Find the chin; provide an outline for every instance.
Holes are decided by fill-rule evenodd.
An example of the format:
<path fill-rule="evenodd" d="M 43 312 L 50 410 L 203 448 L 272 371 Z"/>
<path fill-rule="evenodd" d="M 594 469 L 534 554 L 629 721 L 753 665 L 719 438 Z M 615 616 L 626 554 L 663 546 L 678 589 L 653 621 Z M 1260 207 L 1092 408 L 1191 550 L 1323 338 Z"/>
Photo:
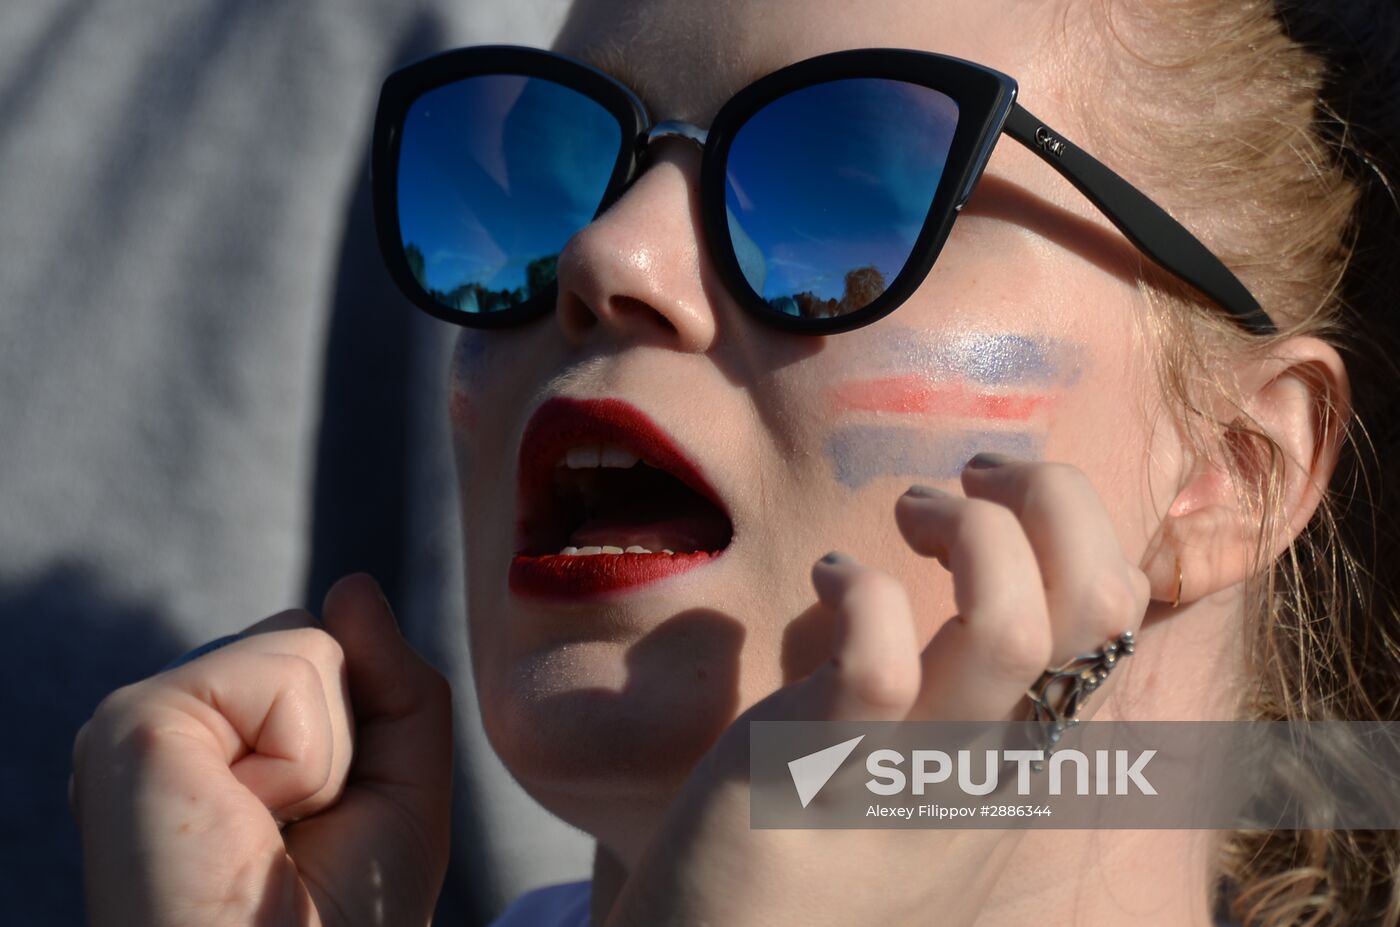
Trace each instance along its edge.
<path fill-rule="evenodd" d="M 482 717 L 489 741 L 513 777 L 534 800 L 552 814 L 623 853 L 645 843 L 652 825 L 664 815 L 691 772 L 734 717 L 732 698 L 699 698 L 677 705 L 676 700 L 639 691 L 615 691 L 604 686 L 577 685 L 575 680 L 541 692 L 482 693 Z"/>
<path fill-rule="evenodd" d="M 538 642 L 507 656 L 500 646 L 474 647 L 474 659 L 483 723 L 490 742 L 514 776 L 543 802 L 543 793 L 590 795 L 674 790 L 741 710 L 740 651 L 745 636 L 743 627 L 734 619 L 698 610 L 674 615 L 635 639 Z M 492 634 L 494 646 L 505 642 Z"/>

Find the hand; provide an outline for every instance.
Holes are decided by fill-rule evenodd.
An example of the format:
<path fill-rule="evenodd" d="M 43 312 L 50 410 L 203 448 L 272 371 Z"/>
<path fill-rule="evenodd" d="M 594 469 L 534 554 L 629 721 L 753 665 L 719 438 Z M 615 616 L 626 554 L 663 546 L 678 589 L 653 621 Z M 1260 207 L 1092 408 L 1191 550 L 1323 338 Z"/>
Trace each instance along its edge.
<path fill-rule="evenodd" d="M 452 727 L 449 683 L 404 641 L 376 583 L 366 575 L 339 580 L 325 598 L 322 627 L 307 612 L 285 612 L 248 627 L 245 638 L 108 695 L 76 736 L 70 794 L 82 841 L 85 896 L 91 925 L 271 925 L 428 924 L 445 875 L 449 844 Z"/>
<path fill-rule="evenodd" d="M 811 575 L 820 604 L 835 618 L 834 656 L 810 675 L 756 703 L 729 727 L 684 785 L 638 868 L 629 875 L 607 920 L 608 927 L 677 927 L 681 925 L 928 925 L 935 916 L 941 927 L 969 924 L 1025 830 L 753 830 L 749 829 L 748 723 L 753 720 L 1007 720 L 1023 716 L 1025 693 L 1044 669 L 1094 649 L 1126 630 L 1138 631 L 1150 599 L 1150 582 L 1142 570 L 1125 558 L 1103 502 L 1081 470 L 1065 464 L 1013 462 L 989 469 L 965 469 L 961 477 L 966 496 L 907 493 L 895 505 L 897 527 L 915 552 L 936 559 L 952 573 L 958 613 L 941 623 L 926 646 L 919 638 L 906 591 L 894 577 L 843 557 L 822 559 Z M 1104 697 L 1101 689 L 1081 713 L 1086 719 Z"/>

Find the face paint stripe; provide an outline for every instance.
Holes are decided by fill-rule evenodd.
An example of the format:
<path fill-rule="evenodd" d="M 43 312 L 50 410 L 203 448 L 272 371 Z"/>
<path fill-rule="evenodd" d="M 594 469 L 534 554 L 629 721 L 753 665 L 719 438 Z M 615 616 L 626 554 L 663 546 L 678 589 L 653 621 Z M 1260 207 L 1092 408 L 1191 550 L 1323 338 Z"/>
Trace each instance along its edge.
<path fill-rule="evenodd" d="M 983 418 L 1008 421 L 1028 421 L 1039 411 L 1053 404 L 1054 397 L 1041 394 L 1014 395 L 987 393 L 969 388 L 963 384 L 939 385 L 918 374 L 848 382 L 828 390 L 829 399 L 835 412 L 878 412 Z"/>
<path fill-rule="evenodd" d="M 1042 458 L 1043 437 L 1021 432 L 1002 432 L 973 430 L 950 433 L 931 433 L 916 429 L 885 426 L 860 425 L 835 429 L 828 441 L 827 450 L 832 460 L 837 480 L 849 488 L 857 489 L 881 477 L 956 479 L 967 461 L 978 452 L 989 451 L 1006 454 L 1027 460 Z"/>
<path fill-rule="evenodd" d="M 958 336 L 942 342 L 930 342 L 924 334 L 907 328 L 894 328 L 887 331 L 872 332 L 867 340 L 867 353 L 862 359 L 862 365 L 877 372 L 898 374 L 915 369 L 937 379 L 961 378 L 984 385 L 1065 386 L 1076 384 L 1081 374 L 1080 349 L 1070 342 L 1058 338 L 1018 335 L 974 334 Z"/>
<path fill-rule="evenodd" d="M 475 417 L 471 401 L 466 395 L 464 390 L 457 388 L 451 388 L 449 395 L 449 411 L 451 423 L 458 429 L 469 429 L 474 423 Z"/>

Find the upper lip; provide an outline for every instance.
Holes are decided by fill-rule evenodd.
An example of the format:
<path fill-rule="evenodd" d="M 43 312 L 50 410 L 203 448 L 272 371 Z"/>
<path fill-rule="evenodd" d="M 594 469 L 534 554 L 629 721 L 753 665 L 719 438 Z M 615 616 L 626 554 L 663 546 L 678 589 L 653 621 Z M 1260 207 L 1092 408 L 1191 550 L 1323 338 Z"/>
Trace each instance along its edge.
<path fill-rule="evenodd" d="M 682 452 L 672 437 L 637 407 L 623 400 L 611 398 L 591 399 L 553 397 L 541 404 L 526 423 L 518 458 L 519 483 L 515 548 L 522 552 L 529 542 L 528 532 L 535 521 L 546 515 L 553 498 L 553 476 L 555 465 L 569 448 L 584 444 L 611 444 L 629 451 L 651 466 L 665 471 L 708 500 L 730 519 L 728 509 L 699 466 Z"/>

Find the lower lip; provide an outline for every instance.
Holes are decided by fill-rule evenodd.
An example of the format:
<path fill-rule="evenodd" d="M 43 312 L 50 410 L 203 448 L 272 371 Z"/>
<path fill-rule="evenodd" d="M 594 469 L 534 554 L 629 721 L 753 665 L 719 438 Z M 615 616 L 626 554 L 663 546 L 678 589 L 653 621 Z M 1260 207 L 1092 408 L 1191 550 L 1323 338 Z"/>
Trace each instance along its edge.
<path fill-rule="evenodd" d="M 705 566 L 718 557 L 720 552 L 701 552 L 674 554 L 602 554 L 576 556 L 515 554 L 509 570 L 509 587 L 513 593 L 528 597 L 572 600 L 594 598 L 640 587 Z"/>

